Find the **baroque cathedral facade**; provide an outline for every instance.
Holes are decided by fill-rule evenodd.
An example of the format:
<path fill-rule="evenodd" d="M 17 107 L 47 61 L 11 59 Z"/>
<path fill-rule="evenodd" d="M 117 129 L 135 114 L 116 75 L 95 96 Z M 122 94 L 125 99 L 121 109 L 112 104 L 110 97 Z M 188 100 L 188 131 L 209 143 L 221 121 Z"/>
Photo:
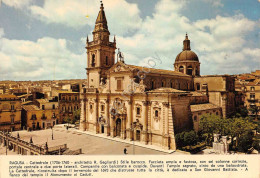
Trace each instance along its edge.
<path fill-rule="evenodd" d="M 234 82 L 234 78 L 228 75 L 218 75 L 200 76 L 200 64 L 198 56 L 191 50 L 190 43 L 187 33 L 183 42 L 183 51 L 177 55 L 174 64 L 174 70 L 168 70 L 149 68 L 126 64 L 121 52 L 116 53 L 116 38 L 111 43 L 109 40 L 110 35 L 103 4 L 101 3 L 100 11 L 96 20 L 92 42 L 87 38 L 86 46 L 87 52 L 87 84 L 81 94 L 81 107 L 80 130 L 92 132 L 98 134 L 103 134 L 109 137 L 117 137 L 131 141 L 138 141 L 144 144 L 156 145 L 166 149 L 176 150 L 175 138 L 175 134 L 189 129 L 199 130 L 199 121 L 201 116 L 208 113 L 227 117 L 234 112 L 235 107 Z"/>

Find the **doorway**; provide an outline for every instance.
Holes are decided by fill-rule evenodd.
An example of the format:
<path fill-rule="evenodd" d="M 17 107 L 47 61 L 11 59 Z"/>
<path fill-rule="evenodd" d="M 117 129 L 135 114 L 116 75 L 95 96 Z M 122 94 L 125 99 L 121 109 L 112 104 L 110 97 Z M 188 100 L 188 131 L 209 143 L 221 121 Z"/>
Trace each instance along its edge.
<path fill-rule="evenodd" d="M 120 137 L 121 133 L 121 119 L 118 118 L 116 121 L 116 136 Z"/>
<path fill-rule="evenodd" d="M 42 128 L 45 129 L 45 122 L 42 123 Z"/>
<path fill-rule="evenodd" d="M 104 125 L 101 125 L 101 133 L 104 133 Z"/>
<path fill-rule="evenodd" d="M 136 130 L 136 141 L 140 141 L 140 130 Z"/>

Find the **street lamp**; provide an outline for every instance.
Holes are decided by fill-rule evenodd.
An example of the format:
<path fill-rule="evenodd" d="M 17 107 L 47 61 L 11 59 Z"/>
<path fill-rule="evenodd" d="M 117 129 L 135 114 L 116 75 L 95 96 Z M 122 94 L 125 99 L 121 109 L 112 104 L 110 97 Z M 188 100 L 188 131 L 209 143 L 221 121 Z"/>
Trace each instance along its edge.
<path fill-rule="evenodd" d="M 53 127 L 51 125 L 52 133 L 52 140 L 54 140 L 53 131 Z"/>

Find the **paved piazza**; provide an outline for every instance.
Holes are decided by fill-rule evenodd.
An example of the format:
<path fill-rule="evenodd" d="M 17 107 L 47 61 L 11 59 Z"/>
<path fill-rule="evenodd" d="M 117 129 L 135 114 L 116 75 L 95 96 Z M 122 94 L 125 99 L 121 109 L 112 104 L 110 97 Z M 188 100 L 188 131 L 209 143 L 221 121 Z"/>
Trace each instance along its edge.
<path fill-rule="evenodd" d="M 75 129 L 71 128 L 67 131 L 65 127 L 60 125 L 55 127 L 53 130 L 54 139 L 53 141 L 51 137 L 52 133 L 51 129 L 36 131 L 31 132 L 23 131 L 12 132 L 12 135 L 16 137 L 18 132 L 19 132 L 20 138 L 24 140 L 29 142 L 32 136 L 33 144 L 44 146 L 47 141 L 49 147 L 51 147 L 66 144 L 70 150 L 76 150 L 82 148 L 82 153 L 85 155 L 96 155 L 100 154 L 107 155 L 120 155 L 124 154 L 123 152 L 124 148 L 127 148 L 127 152 L 129 155 L 136 154 L 141 155 L 139 154 L 151 155 L 166 154 L 170 154 L 168 153 L 148 148 L 141 147 L 136 145 L 137 143 L 131 144 L 100 137 L 80 132 Z M 5 148 L 1 144 L 0 149 L 0 155 L 6 154 Z M 8 154 L 17 154 L 11 151 L 8 151 Z M 175 152 L 173 154 L 179 154 L 181 153 Z"/>

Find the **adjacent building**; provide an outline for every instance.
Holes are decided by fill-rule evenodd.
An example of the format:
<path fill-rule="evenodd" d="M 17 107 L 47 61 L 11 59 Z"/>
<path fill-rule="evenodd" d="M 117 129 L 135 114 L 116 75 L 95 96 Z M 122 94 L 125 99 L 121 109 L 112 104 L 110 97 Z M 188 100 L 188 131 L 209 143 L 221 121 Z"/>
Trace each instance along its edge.
<path fill-rule="evenodd" d="M 21 128 L 21 101 L 17 96 L 8 94 L 1 94 L 0 97 L 0 131 L 11 131 L 20 130 Z"/>
<path fill-rule="evenodd" d="M 59 123 L 59 115 L 58 102 L 50 102 L 49 100 L 45 99 L 37 99 L 35 103 L 33 104 L 23 105 L 22 108 L 22 125 L 24 129 L 31 130 L 36 130 L 50 128 L 54 126 Z"/>

